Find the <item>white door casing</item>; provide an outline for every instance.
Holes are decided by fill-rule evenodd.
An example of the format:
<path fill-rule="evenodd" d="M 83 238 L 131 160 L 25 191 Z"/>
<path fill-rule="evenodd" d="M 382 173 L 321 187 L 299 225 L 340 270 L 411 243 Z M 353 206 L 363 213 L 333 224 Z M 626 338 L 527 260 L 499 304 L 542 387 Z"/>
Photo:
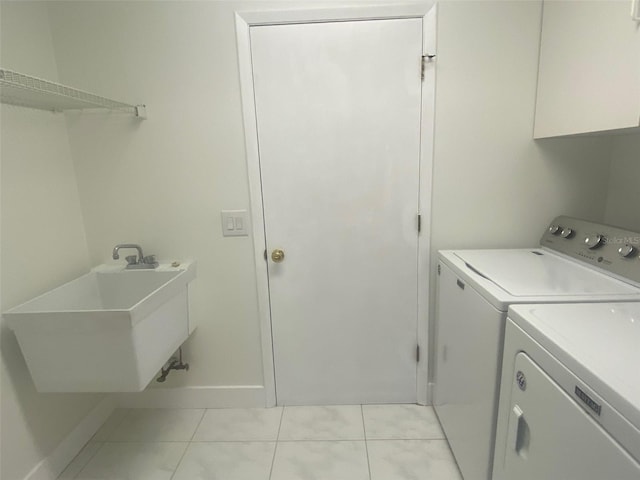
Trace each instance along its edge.
<path fill-rule="evenodd" d="M 259 299 L 267 406 L 275 403 L 272 332 L 277 366 L 279 403 L 340 403 L 385 401 L 416 402 L 416 367 L 414 355 L 417 331 L 426 346 L 426 317 L 417 330 L 418 276 L 420 289 L 428 288 L 428 269 L 417 265 L 416 215 L 418 207 L 418 183 L 431 183 L 431 149 L 420 158 L 420 97 L 419 60 L 421 55 L 423 10 L 416 14 L 414 5 L 392 12 L 387 8 L 363 9 L 357 17 L 351 9 L 294 12 L 278 12 L 238 14 L 237 23 Z M 268 249 L 284 248 L 285 262 L 277 264 L 263 260 L 265 241 Z M 419 199 L 426 227 L 430 218 L 424 200 L 431 197 L 422 191 Z M 418 401 L 426 401 L 426 378 L 420 378 Z M 420 243 L 421 258 L 428 258 L 428 240 Z M 374 85 L 397 86 L 382 94 L 375 92 Z M 367 17 L 368 22 L 330 22 Z M 386 392 L 379 391 L 380 378 L 386 378 Z M 321 17 L 322 23 L 309 23 L 310 19 Z M 331 337 L 331 343 L 323 346 L 322 339 Z M 312 114 L 301 120 L 300 111 Z M 420 368 L 426 373 L 425 355 Z"/>

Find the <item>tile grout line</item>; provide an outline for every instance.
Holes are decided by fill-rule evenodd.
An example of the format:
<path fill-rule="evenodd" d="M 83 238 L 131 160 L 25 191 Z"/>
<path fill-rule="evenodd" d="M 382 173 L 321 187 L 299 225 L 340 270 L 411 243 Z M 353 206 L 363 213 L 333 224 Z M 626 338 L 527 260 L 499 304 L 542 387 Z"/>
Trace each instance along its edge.
<path fill-rule="evenodd" d="M 191 444 L 195 443 L 199 444 L 240 443 L 301 443 L 334 443 L 355 442 L 366 441 L 361 437 L 357 438 L 335 439 L 328 438 L 322 439 L 279 440 L 279 441 L 259 439 L 247 440 L 195 440 L 191 442 L 187 441 L 155 441 L 151 442 L 145 441 L 119 442 L 94 442 L 99 443 L 119 444 L 124 443 L 187 443 Z M 391 438 L 374 438 L 365 440 L 371 442 L 394 442 L 398 441 L 421 442 L 446 442 L 446 439 L 440 438 Z"/>
<path fill-rule="evenodd" d="M 366 440 L 362 437 L 355 437 L 351 438 L 345 438 L 337 439 L 331 438 L 309 439 L 284 440 L 278 441 L 278 443 L 329 443 L 360 442 Z"/>
<path fill-rule="evenodd" d="M 122 409 L 126 412 L 122 417 L 111 430 L 104 440 L 104 442 L 111 441 L 111 439 L 120 426 L 124 424 L 125 420 L 130 416 L 132 409 Z M 95 436 L 95 433 L 92 438 L 92 440 Z"/>
<path fill-rule="evenodd" d="M 130 412 L 130 409 L 126 409 L 126 413 L 122 417 L 116 424 L 112 430 L 106 437 L 106 439 L 101 441 L 93 441 L 98 431 L 96 431 L 89 441 L 85 444 L 84 448 L 91 443 L 101 444 L 100 445 L 73 477 L 73 479 L 77 479 L 79 476 L 108 441 L 108 440 L 126 419 Z M 97 429 L 99 430 L 108 422 L 109 418 Z M 77 456 L 65 467 L 65 471 L 73 461 Z M 116 408 L 110 416 L 113 415 L 118 408 Z M 64 473 L 64 469 L 61 474 Z M 78 456 L 80 453 L 78 451 Z"/>
<path fill-rule="evenodd" d="M 77 479 L 84 469 L 88 466 L 91 461 L 104 446 L 106 442 L 93 442 L 96 443 L 100 443 L 100 445 L 96 450 L 89 458 L 73 477 L 73 479 Z M 69 463 L 65 469 L 66 470 L 73 461 Z M 92 442 L 90 441 L 85 445 L 85 447 L 90 443 Z M 63 471 L 60 475 L 64 474 L 64 469 Z M 78 455 L 81 453 L 79 451 Z"/>
<path fill-rule="evenodd" d="M 372 442 L 381 441 L 447 441 L 447 438 L 438 438 L 416 437 L 411 437 L 407 438 L 401 437 L 382 437 L 378 438 L 371 438 L 366 441 L 374 441 Z"/>
<path fill-rule="evenodd" d="M 202 413 L 201 417 L 196 426 L 188 442 L 186 442 L 186 446 L 169 480 L 173 480 L 177 472 L 179 467 L 182 462 L 191 443 L 192 443 L 196 433 L 202 422 L 206 413 L 207 409 L 205 408 Z"/>
<path fill-rule="evenodd" d="M 366 426 L 364 416 L 363 405 L 361 404 L 360 406 L 361 410 L 361 414 L 363 429 L 365 448 L 368 469 L 369 479 L 370 480 L 372 479 L 368 448 L 368 443 L 366 431 Z"/>
<path fill-rule="evenodd" d="M 201 425 L 205 415 L 208 409 L 204 408 L 203 411 L 202 415 L 189 441 L 189 443 L 193 442 L 194 437 L 198 430 Z"/>
<path fill-rule="evenodd" d="M 95 443 L 114 444 L 152 444 L 175 443 L 186 443 L 184 444 L 194 443 L 187 440 L 157 440 L 138 440 L 116 441 L 111 441 L 97 442 Z M 198 442 L 201 443 L 206 443 L 204 442 Z"/>
<path fill-rule="evenodd" d="M 272 475 L 275 462 L 275 459 L 278 447 L 279 442 L 279 438 L 284 414 L 285 406 L 283 406 L 282 409 L 281 416 L 278 428 L 274 450 L 273 456 L 272 458 L 272 462 L 269 474 L 269 480 L 271 480 Z"/>

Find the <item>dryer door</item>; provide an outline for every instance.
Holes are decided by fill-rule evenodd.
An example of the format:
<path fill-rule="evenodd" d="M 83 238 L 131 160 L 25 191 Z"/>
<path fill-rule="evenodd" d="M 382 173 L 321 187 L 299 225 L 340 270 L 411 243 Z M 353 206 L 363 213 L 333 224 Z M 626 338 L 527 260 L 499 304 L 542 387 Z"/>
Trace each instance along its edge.
<path fill-rule="evenodd" d="M 505 478 L 523 480 L 557 479 L 576 480 L 600 480 L 604 479 L 635 480 L 640 479 L 640 465 L 573 399 L 528 356 L 521 352 L 515 358 L 516 377 L 512 385 L 510 400 L 510 413 L 505 460 Z M 592 403 L 595 409 L 598 404 Z"/>

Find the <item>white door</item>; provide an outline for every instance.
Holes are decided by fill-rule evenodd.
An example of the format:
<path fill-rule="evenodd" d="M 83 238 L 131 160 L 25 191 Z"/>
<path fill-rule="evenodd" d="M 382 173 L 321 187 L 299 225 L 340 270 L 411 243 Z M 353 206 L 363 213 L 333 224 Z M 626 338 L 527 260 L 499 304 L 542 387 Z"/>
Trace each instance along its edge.
<path fill-rule="evenodd" d="M 422 19 L 402 19 L 253 26 L 250 33 L 268 268 L 277 404 L 330 404 L 416 401 L 417 285 L 417 219 L 419 171 Z M 284 259 L 278 264 L 270 256 L 275 249 L 284 251 Z"/>

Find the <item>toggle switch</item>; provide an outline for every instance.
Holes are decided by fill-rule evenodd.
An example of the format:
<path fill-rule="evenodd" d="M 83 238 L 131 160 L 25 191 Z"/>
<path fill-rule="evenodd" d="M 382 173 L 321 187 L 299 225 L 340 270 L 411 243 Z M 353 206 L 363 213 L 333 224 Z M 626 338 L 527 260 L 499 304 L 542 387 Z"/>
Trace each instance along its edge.
<path fill-rule="evenodd" d="M 223 210 L 221 212 L 222 230 L 223 236 L 248 236 L 249 234 L 248 230 L 249 222 L 247 210 Z"/>

